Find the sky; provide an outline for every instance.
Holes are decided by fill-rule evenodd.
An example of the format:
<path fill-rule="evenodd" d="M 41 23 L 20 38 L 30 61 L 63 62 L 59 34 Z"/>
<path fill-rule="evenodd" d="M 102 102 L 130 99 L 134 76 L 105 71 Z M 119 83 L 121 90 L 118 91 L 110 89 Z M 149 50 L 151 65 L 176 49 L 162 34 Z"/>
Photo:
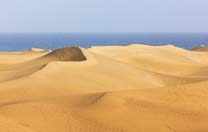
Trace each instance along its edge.
<path fill-rule="evenodd" d="M 0 0 L 0 32 L 102 32 L 147 32 L 208 32 L 208 0 Z"/>

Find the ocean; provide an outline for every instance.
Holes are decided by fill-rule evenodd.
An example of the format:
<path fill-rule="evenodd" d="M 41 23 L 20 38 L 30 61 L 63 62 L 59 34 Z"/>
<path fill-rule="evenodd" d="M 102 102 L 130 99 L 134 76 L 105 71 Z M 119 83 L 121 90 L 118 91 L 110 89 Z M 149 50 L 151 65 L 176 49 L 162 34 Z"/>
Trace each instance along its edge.
<path fill-rule="evenodd" d="M 100 45 L 125 45 L 138 43 L 142 44 L 155 45 L 161 45 L 170 44 L 183 48 L 189 49 L 197 46 L 204 45 L 208 44 L 208 33 L 0 33 L 0 50 L 3 51 L 12 51 L 25 50 L 29 49 L 33 47 L 51 49 L 63 47 L 68 46 L 78 46 L 87 48 L 88 47 Z"/>

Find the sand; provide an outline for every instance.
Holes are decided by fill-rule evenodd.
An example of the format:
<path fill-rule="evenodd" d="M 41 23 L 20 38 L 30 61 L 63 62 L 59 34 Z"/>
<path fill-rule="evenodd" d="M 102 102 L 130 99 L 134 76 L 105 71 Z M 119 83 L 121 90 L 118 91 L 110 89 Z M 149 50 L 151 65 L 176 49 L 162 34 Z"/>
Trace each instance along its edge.
<path fill-rule="evenodd" d="M 43 50 L 36 50 L 17 52 L 0 52 L 0 131 L 5 132 L 208 132 L 208 110 L 208 52 L 191 51 L 175 47 L 171 45 L 161 46 L 152 46 L 134 44 L 126 46 L 106 46 L 94 47 L 87 49 L 74 47 L 70 48 L 58 49 L 51 52 Z"/>

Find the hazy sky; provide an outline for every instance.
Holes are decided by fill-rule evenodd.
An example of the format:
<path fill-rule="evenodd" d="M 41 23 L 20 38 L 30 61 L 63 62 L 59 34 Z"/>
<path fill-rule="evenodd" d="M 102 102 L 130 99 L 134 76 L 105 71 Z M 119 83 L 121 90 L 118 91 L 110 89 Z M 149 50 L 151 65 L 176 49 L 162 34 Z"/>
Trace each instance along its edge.
<path fill-rule="evenodd" d="M 208 0 L 0 0 L 0 32 L 208 32 Z"/>

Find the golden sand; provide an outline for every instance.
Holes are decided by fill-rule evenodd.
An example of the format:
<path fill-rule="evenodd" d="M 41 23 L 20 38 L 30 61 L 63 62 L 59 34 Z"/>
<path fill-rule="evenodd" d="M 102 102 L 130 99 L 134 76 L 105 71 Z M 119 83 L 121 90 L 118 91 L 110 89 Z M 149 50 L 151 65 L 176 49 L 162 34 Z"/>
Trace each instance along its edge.
<path fill-rule="evenodd" d="M 93 47 L 88 49 L 70 48 L 59 49 L 49 53 L 49 52 L 41 50 L 33 50 L 25 52 L 0 52 L 0 131 L 3 132 L 208 132 L 208 126 L 208 52 L 202 52 L 190 51 L 169 45 L 163 46 L 152 46 L 132 44 L 128 46 L 109 46 Z"/>

